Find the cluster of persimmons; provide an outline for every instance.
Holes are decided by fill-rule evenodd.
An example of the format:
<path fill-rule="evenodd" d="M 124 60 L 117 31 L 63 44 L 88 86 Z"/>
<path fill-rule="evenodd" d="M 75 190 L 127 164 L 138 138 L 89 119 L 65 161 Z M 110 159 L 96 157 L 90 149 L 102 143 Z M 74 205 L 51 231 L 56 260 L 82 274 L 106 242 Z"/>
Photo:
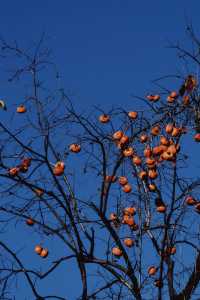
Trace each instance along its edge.
<path fill-rule="evenodd" d="M 161 164 L 166 162 L 176 164 L 177 156 L 180 150 L 180 139 L 182 135 L 187 133 L 188 128 L 178 125 L 174 122 L 170 122 L 164 125 L 155 124 L 149 128 L 149 133 L 141 132 L 138 138 L 139 142 L 143 145 L 143 154 L 139 155 L 136 150 L 132 145 L 131 137 L 121 130 L 118 130 L 112 133 L 112 141 L 124 158 L 130 159 L 137 173 L 138 178 L 149 193 L 158 193 L 155 200 L 156 212 L 160 214 L 165 214 L 167 210 L 167 206 L 162 199 L 155 181 L 159 175 L 158 169 Z M 178 92 L 173 91 L 167 96 L 166 100 L 169 105 L 176 103 L 176 99 L 181 99 L 182 105 L 186 107 L 190 105 L 191 98 L 191 94 L 197 85 L 196 79 L 190 74 Z M 134 217 L 137 212 L 137 208 L 133 206 L 124 207 L 122 215 L 118 215 L 114 212 L 111 213 L 109 219 L 114 228 L 118 228 L 121 226 L 128 226 L 130 230 L 137 231 L 139 227 Z M 128 194 L 132 192 L 132 187 L 126 176 L 118 176 L 107 175 L 104 179 L 107 183 L 118 183 L 124 193 Z M 31 164 L 31 158 L 24 158 L 20 165 L 10 168 L 8 172 L 10 176 L 16 176 L 23 172 L 27 171 Z M 65 165 L 63 161 L 57 161 L 52 167 L 53 176 L 60 176 L 64 175 Z M 187 205 L 194 206 L 196 211 L 200 214 L 200 203 L 191 196 L 187 196 L 185 202 Z M 42 247 L 38 244 L 35 248 L 35 252 L 44 258 L 48 256 L 48 249 Z M 125 247 L 130 248 L 134 246 L 135 242 L 132 237 L 127 237 L 122 240 Z M 117 258 L 123 257 L 123 251 L 116 245 L 111 250 L 112 254 Z M 108 114 L 103 114 L 99 116 L 99 122 L 103 124 L 109 123 L 112 117 Z M 76 143 L 69 145 L 69 150 L 73 153 L 79 153 L 81 150 L 81 145 Z M 176 246 L 171 246 L 164 249 L 164 256 L 172 255 L 176 253 Z M 147 95 L 146 98 L 150 103 L 158 102 L 162 98 L 158 95 Z M 127 116 L 133 121 L 137 119 L 139 114 L 137 111 L 128 111 Z M 148 268 L 149 277 L 155 275 L 158 269 L 155 265 Z M 26 112 L 26 107 L 22 105 L 17 108 L 17 113 L 22 113 Z M 200 133 L 196 132 L 193 139 L 197 142 L 200 142 Z M 44 191 L 40 189 L 35 189 L 35 193 L 40 197 Z M 30 218 L 25 221 L 30 226 L 34 225 L 34 220 Z M 155 286 L 161 286 L 160 280 L 155 280 Z M 151 140 L 156 137 L 156 145 L 152 146 Z"/>
<path fill-rule="evenodd" d="M 112 140 L 125 158 L 129 158 L 137 171 L 137 176 L 142 182 L 147 192 L 152 192 L 157 193 L 158 197 L 155 198 L 156 212 L 162 214 L 166 213 L 167 207 L 163 201 L 159 192 L 159 190 L 155 183 L 155 181 L 159 174 L 158 169 L 161 164 L 165 162 L 170 162 L 175 165 L 176 163 L 177 156 L 180 150 L 180 144 L 179 142 L 182 135 L 187 133 L 188 129 L 186 127 L 178 125 L 174 122 L 170 122 L 164 126 L 158 123 L 153 125 L 149 130 L 150 130 L 149 134 L 145 133 L 141 133 L 139 137 L 139 142 L 144 145 L 143 155 L 138 155 L 136 149 L 131 144 L 131 138 L 121 130 L 114 132 L 112 136 Z M 167 96 L 166 100 L 169 105 L 176 104 L 176 100 L 181 98 L 181 105 L 185 107 L 190 106 L 191 94 L 197 85 L 197 81 L 193 76 L 189 75 L 180 89 L 179 92 L 173 91 Z M 134 216 L 137 211 L 137 207 L 125 207 L 121 216 L 114 212 L 110 213 L 110 221 L 114 227 L 118 228 L 122 225 L 126 225 L 132 230 L 138 230 L 139 226 L 135 221 Z M 113 183 L 118 181 L 124 193 L 131 193 L 132 187 L 126 176 L 116 177 L 118 176 L 107 175 L 105 181 Z M 191 196 L 187 196 L 185 202 L 187 205 L 194 206 L 197 213 L 200 213 L 200 203 Z M 176 246 L 165 247 L 163 254 L 164 260 L 167 256 L 176 254 Z M 112 254 L 117 258 L 123 257 L 123 252 L 118 245 L 112 248 Z M 130 237 L 127 237 L 122 240 L 124 245 L 129 248 L 133 247 L 135 243 L 134 239 Z M 104 124 L 110 122 L 111 118 L 108 114 L 104 114 L 99 117 L 99 121 Z M 158 95 L 147 95 L 147 100 L 151 102 L 155 102 L 159 101 L 161 97 Z M 129 111 L 127 114 L 131 120 L 136 120 L 138 117 L 138 112 L 134 111 Z M 155 275 L 158 269 L 156 266 L 150 266 L 148 270 L 149 277 Z M 200 132 L 196 132 L 193 139 L 197 142 L 200 142 Z M 154 284 L 158 287 L 163 284 L 158 280 L 155 280 Z M 153 137 L 157 137 L 155 146 L 151 144 Z"/>

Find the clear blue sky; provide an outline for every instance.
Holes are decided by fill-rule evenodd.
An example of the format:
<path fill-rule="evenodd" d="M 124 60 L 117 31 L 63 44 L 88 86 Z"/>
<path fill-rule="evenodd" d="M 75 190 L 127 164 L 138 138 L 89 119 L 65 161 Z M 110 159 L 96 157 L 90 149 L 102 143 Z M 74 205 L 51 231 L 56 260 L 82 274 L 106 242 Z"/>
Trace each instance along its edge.
<path fill-rule="evenodd" d="M 165 48 L 169 41 L 185 40 L 184 30 L 187 19 L 191 20 L 198 31 L 200 5 L 199 1 L 140 1 L 128 0 L 124 1 L 114 0 L 104 0 L 98 1 L 90 0 L 80 1 L 82 0 L 36 1 L 14 1 L 8 0 L 2 2 L 0 13 L 1 26 L 0 34 L 9 39 L 16 39 L 24 45 L 29 45 L 33 40 L 37 40 L 44 30 L 50 38 L 48 43 L 54 52 L 55 60 L 62 74 L 65 88 L 73 90 L 81 102 L 88 104 L 110 103 L 114 104 L 127 103 L 131 102 L 130 93 L 143 94 L 149 86 L 150 80 L 165 74 L 169 74 L 175 70 L 176 58 L 174 51 Z"/>
<path fill-rule="evenodd" d="M 76 94 L 76 102 L 89 108 L 93 105 L 101 104 L 101 107 L 122 104 L 128 107 L 133 106 L 133 99 L 129 96 L 133 94 L 142 95 L 150 88 L 150 81 L 163 75 L 174 73 L 178 70 L 177 59 L 175 52 L 166 48 L 169 41 L 180 41 L 187 44 L 184 31 L 187 20 L 192 21 L 195 29 L 200 33 L 199 22 L 200 2 L 195 0 L 169 1 L 100 0 L 61 0 L 57 1 L 37 0 L 22 0 L 18 1 L 9 0 L 1 2 L 0 17 L 0 35 L 9 40 L 15 39 L 25 47 L 40 38 L 42 32 L 46 32 L 49 37 L 48 43 L 54 54 L 54 60 L 61 72 L 63 85 Z M 1 86 L 1 96 L 15 98 L 15 95 L 2 79 Z M 66 274 L 66 269 L 62 267 L 63 275 L 62 281 L 66 278 L 66 286 L 68 276 L 72 276 L 73 269 Z M 65 289 L 73 288 L 69 300 L 73 300 L 76 283 L 72 286 Z M 17 300 L 25 299 L 21 291 L 16 296 Z M 54 247 L 52 242 L 50 246 Z"/>

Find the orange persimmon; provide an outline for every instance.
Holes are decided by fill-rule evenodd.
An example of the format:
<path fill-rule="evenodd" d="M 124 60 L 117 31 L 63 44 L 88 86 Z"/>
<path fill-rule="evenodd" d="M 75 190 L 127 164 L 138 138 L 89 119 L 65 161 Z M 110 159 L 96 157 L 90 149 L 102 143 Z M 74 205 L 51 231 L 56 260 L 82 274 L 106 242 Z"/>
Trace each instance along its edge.
<path fill-rule="evenodd" d="M 135 155 L 132 160 L 133 162 L 136 166 L 140 166 L 142 163 L 142 161 L 140 157 Z"/>
<path fill-rule="evenodd" d="M 116 257 L 121 257 L 122 256 L 122 252 L 120 248 L 118 247 L 113 247 L 112 250 L 112 254 Z"/>
<path fill-rule="evenodd" d="M 79 153 L 81 150 L 81 146 L 79 144 L 75 143 L 74 143 L 70 145 L 69 146 L 69 150 L 74 153 Z"/>
<path fill-rule="evenodd" d="M 168 123 L 165 128 L 166 133 L 171 134 L 173 130 L 173 126 L 174 127 L 172 123 Z"/>
<path fill-rule="evenodd" d="M 123 212 L 124 212 L 124 215 L 132 216 L 135 215 L 136 211 L 136 208 L 134 207 L 126 207 Z"/>
<path fill-rule="evenodd" d="M 113 135 L 114 136 L 112 136 L 114 140 L 120 140 L 122 138 L 123 134 L 123 132 L 119 130 L 120 131 L 116 131 Z"/>
<path fill-rule="evenodd" d="M 123 242 L 124 242 L 125 246 L 129 247 L 130 249 L 134 244 L 134 240 L 130 238 L 125 238 Z"/>
<path fill-rule="evenodd" d="M 133 147 L 129 147 L 123 150 L 123 154 L 125 157 L 129 157 L 133 155 L 134 154 L 134 150 Z"/>
<path fill-rule="evenodd" d="M 186 204 L 192 206 L 196 204 L 198 202 L 193 198 L 195 197 L 189 196 L 187 198 L 186 196 L 185 202 Z"/>
<path fill-rule="evenodd" d="M 143 143 L 147 142 L 148 140 L 148 136 L 146 134 L 142 134 L 140 137 L 140 142 Z"/>
<path fill-rule="evenodd" d="M 23 105 L 19 105 L 17 108 L 17 113 L 25 113 L 27 111 L 25 106 Z"/>
<path fill-rule="evenodd" d="M 34 251 L 35 249 L 35 251 L 39 256 L 41 253 L 43 248 L 39 245 L 36 245 Z"/>
<path fill-rule="evenodd" d="M 106 114 L 103 114 L 99 116 L 99 121 L 102 123 L 108 123 L 110 120 L 110 116 Z"/>
<path fill-rule="evenodd" d="M 129 118 L 133 119 L 133 120 L 137 118 L 138 114 L 136 111 L 130 111 L 128 114 Z"/>
<path fill-rule="evenodd" d="M 157 125 L 155 126 L 151 129 L 151 133 L 153 136 L 157 136 L 160 132 L 160 126 Z"/>
<path fill-rule="evenodd" d="M 34 222 L 32 218 L 28 218 L 26 221 L 26 224 L 29 226 L 33 226 L 35 222 Z"/>
<path fill-rule="evenodd" d="M 160 99 L 160 95 L 156 94 L 156 95 L 149 94 L 151 95 L 148 95 L 146 96 L 148 100 L 152 102 L 156 102 Z"/>
<path fill-rule="evenodd" d="M 127 184 L 124 185 L 123 188 L 122 188 L 125 193 L 129 193 L 133 190 L 132 189 L 131 185 L 127 183 Z"/>
<path fill-rule="evenodd" d="M 65 166 L 64 162 L 60 161 L 58 161 L 55 165 L 53 169 L 53 174 L 56 176 L 61 176 L 64 172 Z"/>
<path fill-rule="evenodd" d="M 43 248 L 39 255 L 43 258 L 46 258 L 48 256 L 49 252 L 47 248 Z"/>
<path fill-rule="evenodd" d="M 20 168 L 18 167 L 12 167 L 14 168 L 10 168 L 8 172 L 10 176 L 14 176 L 13 177 L 18 175 L 18 174 L 20 170 Z"/>
<path fill-rule="evenodd" d="M 194 137 L 194 139 L 196 142 L 200 142 L 200 133 L 196 133 Z"/>
<path fill-rule="evenodd" d="M 148 269 L 148 274 L 151 276 L 155 275 L 157 271 L 157 268 L 154 266 L 150 266 Z"/>

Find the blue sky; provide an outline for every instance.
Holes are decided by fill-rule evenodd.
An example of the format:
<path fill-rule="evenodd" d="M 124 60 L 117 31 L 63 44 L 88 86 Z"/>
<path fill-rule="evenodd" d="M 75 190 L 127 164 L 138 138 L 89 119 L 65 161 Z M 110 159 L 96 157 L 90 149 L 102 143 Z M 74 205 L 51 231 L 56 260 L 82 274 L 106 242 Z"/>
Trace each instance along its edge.
<path fill-rule="evenodd" d="M 167 74 L 174 74 L 178 71 L 184 71 L 177 62 L 176 52 L 165 47 L 171 42 L 181 41 L 186 46 L 188 42 L 184 32 L 187 20 L 192 21 L 195 29 L 200 33 L 199 20 L 200 2 L 192 0 L 172 1 L 165 1 L 103 0 L 99 1 L 89 0 L 66 0 L 52 1 L 42 0 L 14 1 L 9 0 L 1 2 L 0 19 L 0 35 L 9 41 L 15 39 L 24 47 L 31 45 L 33 41 L 37 41 L 44 31 L 48 37 L 47 43 L 53 51 L 53 58 L 59 69 L 62 77 L 62 85 L 75 95 L 74 100 L 76 104 L 89 110 L 92 105 L 100 105 L 104 107 L 118 106 L 122 105 L 131 108 L 135 104 L 130 94 L 144 95 L 151 87 L 151 80 Z M 17 95 L 8 85 L 1 74 L 1 96 L 14 101 Z M 17 299 L 23 300 L 21 292 Z M 2 71 L 4 67 L 1 61 L 0 67 Z M 50 246 L 54 247 L 52 241 Z M 73 289 L 77 288 L 75 283 Z M 62 272 L 65 274 L 65 267 Z M 48 82 L 48 73 L 46 78 Z"/>
<path fill-rule="evenodd" d="M 86 105 L 97 104 L 116 104 L 125 103 L 130 104 L 132 100 L 129 94 L 133 93 L 141 95 L 151 87 L 150 81 L 162 75 L 170 74 L 176 71 L 177 63 L 175 52 L 166 48 L 169 41 L 187 41 L 184 32 L 186 20 L 191 20 L 198 31 L 198 22 L 200 5 L 199 1 L 135 1 L 131 0 L 121 1 L 110 1 L 106 0 L 98 1 L 77 1 L 61 0 L 57 2 L 51 1 L 26 1 L 22 0 L 17 2 L 9 0 L 2 3 L 0 12 L 1 24 L 0 34 L 7 39 L 15 39 L 25 46 L 30 45 L 32 41 L 38 40 L 43 31 L 49 36 L 48 45 L 53 49 L 54 59 L 62 75 L 62 82 L 66 89 L 70 89 L 77 96 L 77 101 Z"/>

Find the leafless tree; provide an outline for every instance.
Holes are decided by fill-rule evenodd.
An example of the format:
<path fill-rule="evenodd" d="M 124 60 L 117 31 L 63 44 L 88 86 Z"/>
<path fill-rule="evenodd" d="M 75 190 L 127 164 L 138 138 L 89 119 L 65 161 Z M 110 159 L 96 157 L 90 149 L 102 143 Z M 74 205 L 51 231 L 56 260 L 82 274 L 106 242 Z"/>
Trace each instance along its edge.
<path fill-rule="evenodd" d="M 2 61 L 9 67 L 9 81 L 11 85 L 24 83 L 23 101 L 11 106 L 4 98 L 1 104 L 2 108 L 0 126 L 0 173 L 1 181 L 0 192 L 1 196 L 0 211 L 1 232 L 0 249 L 0 299 L 15 299 L 17 295 L 17 281 L 26 281 L 32 293 L 32 299 L 72 299 L 71 295 L 53 294 L 47 288 L 41 293 L 43 282 L 56 272 L 58 282 L 65 274 L 60 269 L 66 262 L 80 273 L 76 279 L 78 299 L 153 299 L 173 299 L 178 300 L 199 299 L 200 263 L 200 239 L 199 234 L 200 216 L 198 162 L 200 134 L 200 102 L 198 80 L 198 75 L 191 70 L 186 74 L 173 77 L 177 90 L 160 86 L 161 79 L 156 81 L 156 93 L 133 98 L 140 103 L 140 110 L 130 112 L 124 108 L 113 108 L 106 112 L 100 108 L 94 108 L 88 113 L 83 113 L 75 107 L 71 98 L 60 85 L 60 77 L 55 65 L 50 60 L 50 50 L 44 47 L 44 37 L 37 45 L 25 50 L 15 42 L 10 44 L 2 38 L 0 44 Z M 193 51 L 187 50 L 179 45 L 173 45 L 188 67 L 194 63 L 196 71 L 200 64 L 200 41 L 190 25 L 187 29 L 193 43 Z M 28 241 L 20 240 L 20 230 L 26 230 L 38 237 L 31 253 L 26 247 L 20 248 Z M 49 240 L 53 241 L 55 251 L 47 249 L 45 245 Z M 47 72 L 56 75 L 48 84 L 45 79 Z M 67 280 L 65 284 L 71 286 L 70 273 L 66 268 Z M 19 236 L 17 244 L 12 242 L 13 234 Z M 36 263 L 31 259 L 34 254 L 38 259 Z M 10 232 L 14 224 L 15 232 Z"/>

